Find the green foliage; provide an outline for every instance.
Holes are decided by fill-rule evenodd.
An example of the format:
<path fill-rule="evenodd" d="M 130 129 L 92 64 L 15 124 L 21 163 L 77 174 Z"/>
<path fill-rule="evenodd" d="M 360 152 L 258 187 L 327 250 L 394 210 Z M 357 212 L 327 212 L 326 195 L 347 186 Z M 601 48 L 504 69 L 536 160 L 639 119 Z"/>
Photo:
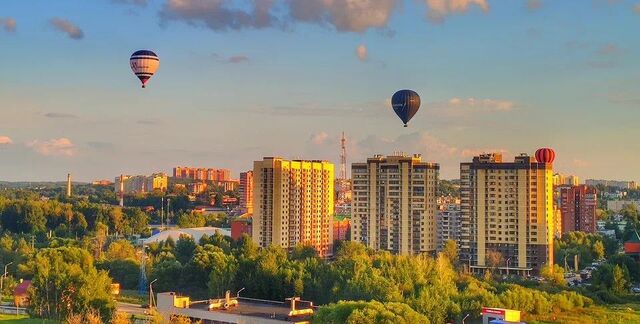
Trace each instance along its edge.
<path fill-rule="evenodd" d="M 431 322 L 423 315 L 415 311 L 409 306 L 403 303 L 391 302 L 387 303 L 383 303 L 376 301 L 364 302 L 366 301 L 342 301 L 321 308 L 317 314 L 312 318 L 312 323 L 340 324 L 344 323 L 353 324 L 399 323 L 422 323 L 427 324 Z"/>
<path fill-rule="evenodd" d="M 196 248 L 196 244 L 191 236 L 182 234 L 176 243 L 174 254 L 177 260 L 182 264 L 186 264 L 193 255 Z"/>
<path fill-rule="evenodd" d="M 103 263 L 97 264 L 98 268 L 109 271 L 108 272 L 113 281 L 120 284 L 122 289 L 136 289 L 138 285 L 140 266 L 136 260 L 132 259 L 114 259 L 116 260 L 108 261 Z"/>
<path fill-rule="evenodd" d="M 575 255 L 579 255 L 580 269 L 589 265 L 594 261 L 617 254 L 618 244 L 616 240 L 597 234 L 581 232 L 568 232 L 563 235 L 561 239 L 556 239 L 554 243 L 555 259 L 557 263 L 563 265 L 565 256 L 570 267 L 573 264 L 573 259 Z"/>
<path fill-rule="evenodd" d="M 566 281 L 564 277 L 564 268 L 556 264 L 552 265 L 545 265 L 541 270 L 541 276 L 546 279 L 550 282 L 556 285 L 561 286 L 565 286 L 567 285 Z"/>
<path fill-rule="evenodd" d="M 601 266 L 595 271 L 592 274 L 592 280 L 595 287 L 605 291 L 608 291 L 616 295 L 622 295 L 627 294 L 630 284 L 630 280 L 629 271 L 626 265 L 619 266 L 619 265 L 606 264 Z"/>
<path fill-rule="evenodd" d="M 179 215 L 177 219 L 177 225 L 181 228 L 186 228 L 203 227 L 206 223 L 206 219 L 202 213 L 197 213 L 194 212 L 190 213 L 184 213 Z"/>
<path fill-rule="evenodd" d="M 92 257 L 86 250 L 73 247 L 61 247 L 59 248 L 45 248 L 38 251 L 34 258 L 25 265 L 23 271 L 32 275 L 32 289 L 30 294 L 31 302 L 30 307 L 34 313 L 51 318 L 65 319 L 69 314 L 80 314 L 85 313 L 92 309 L 97 310 L 104 319 L 109 319 L 114 308 L 114 301 L 110 293 L 111 280 L 105 271 L 99 271 L 94 267 Z"/>
<path fill-rule="evenodd" d="M 125 240 L 117 240 L 110 243 L 107 249 L 105 256 L 107 260 L 118 260 L 135 259 L 136 257 L 135 250 L 133 246 L 129 241 Z"/>

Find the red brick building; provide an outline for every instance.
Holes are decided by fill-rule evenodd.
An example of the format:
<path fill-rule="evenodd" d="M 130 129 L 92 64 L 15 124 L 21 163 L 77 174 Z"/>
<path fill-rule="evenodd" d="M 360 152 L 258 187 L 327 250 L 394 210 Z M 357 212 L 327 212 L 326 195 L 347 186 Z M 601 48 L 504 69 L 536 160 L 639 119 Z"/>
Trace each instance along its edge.
<path fill-rule="evenodd" d="M 561 212 L 562 222 L 561 227 L 563 233 L 574 231 L 578 231 L 595 233 L 597 228 L 596 223 L 597 195 L 597 188 L 584 185 L 577 186 L 566 186 L 560 187 L 559 207 Z"/>
<path fill-rule="evenodd" d="M 252 231 L 251 216 L 253 215 L 248 214 L 244 214 L 231 221 L 231 236 L 233 240 L 237 240 L 241 238 L 243 234 L 252 235 Z"/>

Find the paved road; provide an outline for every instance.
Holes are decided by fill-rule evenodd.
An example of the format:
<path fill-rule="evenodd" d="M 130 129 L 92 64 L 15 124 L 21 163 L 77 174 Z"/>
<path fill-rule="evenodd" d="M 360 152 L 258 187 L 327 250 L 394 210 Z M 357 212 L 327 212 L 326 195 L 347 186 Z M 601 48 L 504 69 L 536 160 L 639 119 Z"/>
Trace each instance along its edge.
<path fill-rule="evenodd" d="M 133 315 L 146 315 L 147 309 L 144 308 L 143 309 L 141 305 L 128 303 L 118 302 L 117 301 L 116 308 L 117 306 L 117 311 L 122 312 L 124 312 Z"/>

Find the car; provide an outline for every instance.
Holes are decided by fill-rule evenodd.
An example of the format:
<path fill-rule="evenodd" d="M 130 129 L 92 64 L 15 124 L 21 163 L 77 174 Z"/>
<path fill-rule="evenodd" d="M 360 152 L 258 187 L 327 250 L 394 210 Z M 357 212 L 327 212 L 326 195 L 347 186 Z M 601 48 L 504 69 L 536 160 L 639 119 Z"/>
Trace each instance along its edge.
<path fill-rule="evenodd" d="M 631 292 L 638 294 L 640 293 L 640 287 L 633 287 L 632 289 L 631 287 Z"/>

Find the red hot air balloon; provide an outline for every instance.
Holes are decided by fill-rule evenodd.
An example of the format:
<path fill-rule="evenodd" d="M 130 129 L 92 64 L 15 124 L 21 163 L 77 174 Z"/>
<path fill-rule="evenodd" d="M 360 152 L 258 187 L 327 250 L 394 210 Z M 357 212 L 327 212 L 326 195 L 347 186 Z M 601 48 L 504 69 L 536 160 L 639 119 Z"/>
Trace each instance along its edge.
<path fill-rule="evenodd" d="M 549 148 L 541 148 L 536 151 L 535 155 L 536 159 L 539 163 L 545 163 L 549 164 L 553 163 L 553 162 L 555 158 L 555 152 L 553 149 Z"/>

